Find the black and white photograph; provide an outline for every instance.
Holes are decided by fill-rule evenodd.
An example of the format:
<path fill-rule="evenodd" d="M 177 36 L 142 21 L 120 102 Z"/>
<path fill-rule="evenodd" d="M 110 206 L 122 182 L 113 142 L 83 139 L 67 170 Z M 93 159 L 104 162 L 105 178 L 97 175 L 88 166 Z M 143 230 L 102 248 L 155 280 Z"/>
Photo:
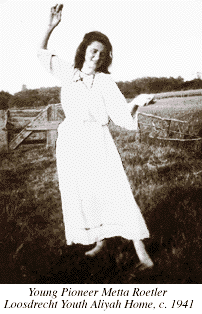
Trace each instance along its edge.
<path fill-rule="evenodd" d="M 85 284 L 92 285 L 95 299 L 98 286 L 108 296 L 113 295 L 108 287 L 140 287 L 146 296 L 164 297 L 166 290 L 160 285 L 189 285 L 202 284 L 202 1 L 194 0 L 141 0 L 66 0 L 61 3 L 52 0 L 40 1 L 5 0 L 0 3 L 1 39 L 0 68 L 0 282 L 2 291 L 4 284 L 28 285 L 27 295 L 33 303 L 43 284 L 54 290 L 54 285 L 61 285 L 61 292 L 70 300 L 74 289 L 90 290 Z M 170 303 L 173 308 L 194 307 L 193 299 L 179 301 L 177 297 Z M 138 307 L 130 302 L 121 304 L 121 293 L 117 299 L 105 308 Z M 7 298 L 3 303 L 4 308 L 24 307 Z M 91 307 L 105 309 L 103 295 L 99 304 L 92 298 Z M 52 307 L 60 306 L 52 298 Z M 83 300 L 78 306 L 88 308 Z M 63 301 L 63 306 L 69 308 L 67 301 Z"/>

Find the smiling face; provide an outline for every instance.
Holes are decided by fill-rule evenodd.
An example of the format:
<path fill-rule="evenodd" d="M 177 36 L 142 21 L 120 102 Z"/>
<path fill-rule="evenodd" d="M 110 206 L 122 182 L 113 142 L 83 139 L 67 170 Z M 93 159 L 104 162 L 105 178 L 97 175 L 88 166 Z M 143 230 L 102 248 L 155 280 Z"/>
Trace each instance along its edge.
<path fill-rule="evenodd" d="M 85 59 L 83 67 L 91 69 L 91 71 L 95 71 L 101 66 L 104 61 L 106 57 L 106 47 L 101 43 L 97 41 L 94 41 L 88 46 L 86 50 Z"/>

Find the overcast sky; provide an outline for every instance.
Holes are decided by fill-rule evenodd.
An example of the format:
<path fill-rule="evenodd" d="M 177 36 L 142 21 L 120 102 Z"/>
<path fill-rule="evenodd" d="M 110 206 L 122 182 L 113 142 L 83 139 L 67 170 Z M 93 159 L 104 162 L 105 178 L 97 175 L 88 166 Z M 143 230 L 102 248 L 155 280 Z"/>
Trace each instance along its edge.
<path fill-rule="evenodd" d="M 65 0 L 61 24 L 54 31 L 50 39 L 49 47 L 59 54 L 65 60 L 73 62 L 75 51 L 85 33 L 94 30 L 99 30 L 108 36 L 113 46 L 114 61 L 111 70 L 113 78 L 117 81 L 125 81 L 147 76 L 162 77 L 176 77 L 181 76 L 186 80 L 192 79 L 192 74 L 202 71 L 202 0 L 106 0 L 69 0 Z M 60 85 L 60 83 L 43 69 L 37 59 L 36 54 L 48 22 L 50 7 L 58 2 L 50 0 L 4 0 L 0 7 L 1 14 L 0 18 L 1 22 L 0 34 L 1 38 L 0 89 L 13 93 L 20 91 L 24 83 L 29 89 L 42 87 Z"/>

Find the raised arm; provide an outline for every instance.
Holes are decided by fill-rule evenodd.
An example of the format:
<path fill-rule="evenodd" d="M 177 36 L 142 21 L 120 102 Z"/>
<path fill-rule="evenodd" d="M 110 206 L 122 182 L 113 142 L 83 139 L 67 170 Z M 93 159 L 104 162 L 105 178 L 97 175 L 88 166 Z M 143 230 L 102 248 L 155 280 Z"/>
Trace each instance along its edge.
<path fill-rule="evenodd" d="M 42 41 L 40 47 L 42 49 L 47 49 L 48 42 L 51 34 L 53 30 L 57 27 L 61 20 L 63 5 L 61 4 L 59 5 L 57 5 L 51 8 L 49 24 Z"/>
<path fill-rule="evenodd" d="M 55 6 L 51 8 L 49 24 L 42 41 L 37 55 L 41 63 L 46 70 L 50 73 L 56 77 L 61 81 L 66 80 L 67 83 L 68 78 L 71 78 L 72 74 L 72 68 L 73 70 L 72 64 L 65 61 L 61 59 L 54 53 L 47 48 L 49 39 L 52 32 L 56 26 L 60 23 L 62 14 L 63 5 L 61 4 Z"/>

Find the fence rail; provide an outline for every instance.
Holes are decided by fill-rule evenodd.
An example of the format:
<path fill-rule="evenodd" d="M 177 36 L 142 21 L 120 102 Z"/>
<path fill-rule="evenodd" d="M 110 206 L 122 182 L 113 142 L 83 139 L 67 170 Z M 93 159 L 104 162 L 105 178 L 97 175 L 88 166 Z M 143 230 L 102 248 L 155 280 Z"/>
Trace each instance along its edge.
<path fill-rule="evenodd" d="M 168 118 L 163 118 L 159 116 L 157 116 L 150 114 L 143 113 L 139 112 L 138 115 L 141 115 L 150 117 L 158 119 L 164 121 L 170 121 L 182 123 L 189 123 L 186 121 L 176 119 Z"/>

